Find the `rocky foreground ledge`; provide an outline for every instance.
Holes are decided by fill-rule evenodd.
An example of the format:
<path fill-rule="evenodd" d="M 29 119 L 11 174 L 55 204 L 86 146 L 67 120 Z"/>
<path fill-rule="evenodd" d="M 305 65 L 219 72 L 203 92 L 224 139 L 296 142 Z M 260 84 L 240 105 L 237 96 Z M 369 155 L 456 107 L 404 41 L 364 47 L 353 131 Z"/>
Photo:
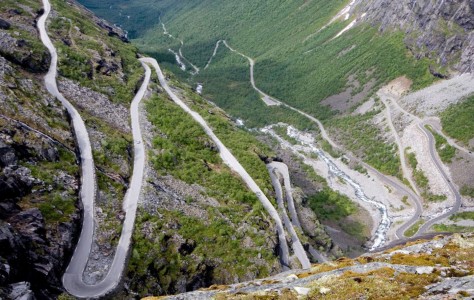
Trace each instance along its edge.
<path fill-rule="evenodd" d="M 459 299 L 466 298 L 471 299 L 474 294 L 474 234 L 455 234 L 451 236 L 439 236 L 429 241 L 421 240 L 403 245 L 383 252 L 367 254 L 355 259 L 342 258 L 330 263 L 313 265 L 310 270 L 285 272 L 269 278 L 232 285 L 214 285 L 208 288 L 193 292 L 172 296 L 143 298 L 144 300 L 167 299 L 363 299 Z"/>

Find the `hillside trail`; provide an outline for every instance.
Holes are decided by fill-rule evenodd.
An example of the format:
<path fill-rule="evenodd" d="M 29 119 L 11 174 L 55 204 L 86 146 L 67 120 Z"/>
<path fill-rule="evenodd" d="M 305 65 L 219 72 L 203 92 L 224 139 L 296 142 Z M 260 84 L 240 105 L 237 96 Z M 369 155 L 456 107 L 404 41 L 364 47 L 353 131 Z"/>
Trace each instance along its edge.
<path fill-rule="evenodd" d="M 219 48 L 220 44 L 222 41 L 223 40 L 218 40 L 216 43 L 215 47 L 213 51 L 213 53 L 209 59 L 205 67 L 204 66 L 204 70 L 205 70 L 209 67 L 212 62 L 213 59 L 216 55 Z"/>
<path fill-rule="evenodd" d="M 164 23 L 163 23 L 160 18 L 160 22 L 162 26 L 163 32 L 163 34 L 167 36 L 172 39 L 174 39 L 180 42 L 180 48 L 178 49 L 178 53 L 175 52 L 171 49 L 167 49 L 171 52 L 176 55 L 176 59 L 178 63 L 178 64 L 182 65 L 182 63 L 179 59 L 179 57 L 180 57 L 190 65 L 194 70 L 194 72 L 190 72 L 192 76 L 199 74 L 200 70 L 200 69 L 189 60 L 185 57 L 182 51 L 182 47 L 184 46 L 184 41 L 181 39 L 177 38 L 169 33 Z M 184 69 L 181 67 L 184 72 L 186 68 L 184 66 Z"/>

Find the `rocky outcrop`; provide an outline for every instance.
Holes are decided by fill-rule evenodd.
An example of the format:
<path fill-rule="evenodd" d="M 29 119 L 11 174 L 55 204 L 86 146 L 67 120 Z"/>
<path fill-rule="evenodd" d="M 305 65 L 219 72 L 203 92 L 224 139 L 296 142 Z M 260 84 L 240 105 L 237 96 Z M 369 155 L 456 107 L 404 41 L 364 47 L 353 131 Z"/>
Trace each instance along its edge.
<path fill-rule="evenodd" d="M 441 66 L 450 68 L 459 72 L 474 72 L 474 1 L 470 0 L 433 1 L 429 0 L 406 0 L 400 1 L 378 0 L 360 0 L 355 9 L 359 15 L 365 14 L 365 20 L 379 27 L 381 31 L 388 31 L 394 29 L 402 29 L 406 34 L 405 43 L 415 56 L 419 58 L 426 57 L 435 61 Z M 447 76 L 432 66 L 433 72 L 443 76 Z"/>
<path fill-rule="evenodd" d="M 229 285 L 214 285 L 206 289 L 174 296 L 165 297 L 164 299 L 235 299 L 306 299 L 304 295 L 311 299 L 419 299 L 472 299 L 474 292 L 473 260 L 472 255 L 474 248 L 474 238 L 472 234 L 461 235 L 456 234 L 452 236 L 439 236 L 427 241 L 416 241 L 378 253 L 370 253 L 353 260 L 344 258 L 329 263 L 313 265 L 310 270 L 297 270 L 283 273 L 267 278 Z M 159 298 L 147 297 L 146 300 L 154 300 Z"/>
<path fill-rule="evenodd" d="M 50 62 L 50 57 L 48 52 L 44 49 L 39 48 L 35 48 L 31 51 L 33 45 L 29 45 L 28 46 L 29 42 L 23 39 L 18 39 L 14 37 L 8 32 L 0 30 L 0 54 L 9 60 L 16 64 L 18 64 L 27 70 L 36 73 L 45 72 L 48 70 Z"/>
<path fill-rule="evenodd" d="M 33 38 L 37 38 L 37 32 L 35 28 L 35 21 L 37 17 L 37 11 L 25 5 L 21 10 L 13 8 L 7 10 L 3 10 L 0 16 L 0 55 L 30 72 L 37 73 L 42 73 L 48 70 L 50 62 L 50 55 L 46 48 L 40 43 Z"/>
<path fill-rule="evenodd" d="M 11 25 L 10 23 L 2 19 L 0 19 L 0 29 L 6 30 L 10 29 Z"/>
<path fill-rule="evenodd" d="M 40 208 L 45 209 L 44 201 L 51 201 L 54 191 L 54 187 L 61 185 L 66 187 L 71 191 L 77 190 L 77 183 L 66 178 L 71 176 L 66 174 L 62 171 L 51 171 L 57 174 L 51 182 L 46 182 L 34 177 L 32 171 L 27 165 L 59 161 L 58 148 L 50 141 L 46 141 L 42 138 L 32 139 L 28 130 L 2 123 L 3 128 L 0 132 L 0 298 L 13 299 L 51 299 L 62 292 L 61 278 L 68 256 L 72 253 L 74 237 L 78 229 L 79 214 L 75 210 L 68 221 L 55 223 L 51 219 L 46 221 Z"/>

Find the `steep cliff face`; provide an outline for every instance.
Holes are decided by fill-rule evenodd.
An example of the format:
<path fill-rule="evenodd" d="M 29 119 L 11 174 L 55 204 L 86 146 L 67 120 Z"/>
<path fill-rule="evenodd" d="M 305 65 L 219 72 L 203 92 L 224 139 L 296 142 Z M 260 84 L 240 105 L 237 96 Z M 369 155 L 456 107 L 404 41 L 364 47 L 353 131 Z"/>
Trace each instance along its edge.
<path fill-rule="evenodd" d="M 446 76 L 449 69 L 460 72 L 474 72 L 474 0 L 444 0 L 440 1 L 424 0 L 417 1 L 413 0 L 394 1 L 382 0 L 361 0 L 355 8 L 359 15 L 366 14 L 364 18 L 374 25 L 379 25 L 381 31 L 387 31 L 393 29 L 401 29 L 406 33 L 405 42 L 415 56 L 419 58 L 426 57 L 447 69 L 437 71 L 433 64 L 431 70 L 434 75 L 440 77 Z"/>

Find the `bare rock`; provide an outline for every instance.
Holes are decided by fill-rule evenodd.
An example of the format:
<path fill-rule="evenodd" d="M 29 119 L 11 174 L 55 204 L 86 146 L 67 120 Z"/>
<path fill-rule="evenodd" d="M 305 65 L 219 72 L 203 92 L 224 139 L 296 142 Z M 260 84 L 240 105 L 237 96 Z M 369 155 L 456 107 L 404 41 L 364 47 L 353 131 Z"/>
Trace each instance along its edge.
<path fill-rule="evenodd" d="M 37 48 L 29 43 L 29 42 L 22 39 L 17 39 L 8 32 L 4 31 L 0 31 L 0 55 L 12 62 L 19 65 L 28 71 L 35 73 L 45 73 L 49 68 L 51 58 L 49 53 L 45 47 Z"/>
<path fill-rule="evenodd" d="M 436 295 L 445 294 L 443 295 L 449 294 L 454 295 L 461 291 L 467 292 L 471 297 L 474 293 L 474 276 L 465 276 L 467 277 L 455 278 L 449 278 L 440 282 L 427 287 L 427 290 L 423 296 Z"/>
<path fill-rule="evenodd" d="M 0 193 L 2 196 L 0 200 L 4 200 L 26 195 L 30 192 L 33 186 L 39 182 L 38 180 L 31 176 L 31 172 L 28 168 L 24 167 L 12 166 L 14 167 L 9 166 L 4 169 L 3 176 L 0 176 Z"/>
<path fill-rule="evenodd" d="M 36 299 L 31 289 L 31 286 L 29 282 L 19 282 L 17 283 L 12 284 L 8 287 L 10 288 L 9 298 L 13 300 L 32 300 Z"/>
<path fill-rule="evenodd" d="M 425 0 L 415 1 L 395 1 L 375 0 L 371 1 L 360 1 L 357 9 L 360 14 L 366 14 L 364 18 L 372 24 L 378 26 L 382 32 L 393 29 L 400 29 L 406 33 L 405 43 L 418 59 L 425 57 L 438 60 L 442 66 L 449 66 L 460 72 L 474 72 L 474 65 L 472 60 L 474 48 L 474 36 L 472 32 L 474 28 L 474 6 L 472 0 L 434 1 Z M 460 55 L 462 60 L 457 60 Z"/>
<path fill-rule="evenodd" d="M 9 277 L 10 273 L 10 269 L 11 269 L 8 263 L 0 263 L 0 285 L 4 285 L 7 281 Z"/>
<path fill-rule="evenodd" d="M 10 29 L 11 25 L 10 23 L 5 20 L 1 19 L 0 20 L 0 29 L 6 30 Z"/>
<path fill-rule="evenodd" d="M 416 274 L 431 274 L 434 270 L 434 268 L 432 267 L 419 267 L 417 268 L 416 269 Z"/>
<path fill-rule="evenodd" d="M 0 167 L 4 168 L 5 167 L 11 165 L 15 165 L 17 162 L 17 158 L 15 154 L 14 149 L 0 140 Z"/>

